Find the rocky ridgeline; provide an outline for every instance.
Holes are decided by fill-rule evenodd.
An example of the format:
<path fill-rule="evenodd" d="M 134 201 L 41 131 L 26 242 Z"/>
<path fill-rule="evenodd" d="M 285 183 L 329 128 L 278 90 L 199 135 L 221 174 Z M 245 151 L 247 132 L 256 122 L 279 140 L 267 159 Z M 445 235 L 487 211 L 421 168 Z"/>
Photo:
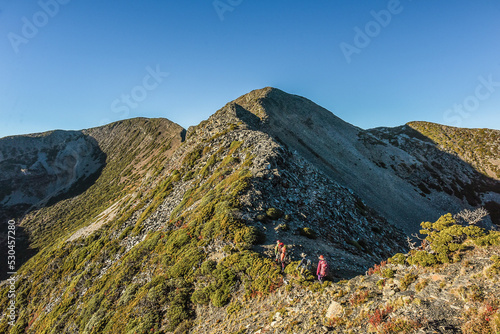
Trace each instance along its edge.
<path fill-rule="evenodd" d="M 279 239 L 289 245 L 292 258 L 297 258 L 302 251 L 308 253 L 315 262 L 320 253 L 332 260 L 332 265 L 339 270 L 339 278 L 363 272 L 374 263 L 378 262 L 390 255 L 404 249 L 404 234 L 363 203 L 352 191 L 335 183 L 295 151 L 291 151 L 268 134 L 258 129 L 259 120 L 252 115 L 238 113 L 241 107 L 231 102 L 207 120 L 187 131 L 186 140 L 174 153 L 164 166 L 164 171 L 149 187 L 153 188 L 175 171 L 181 170 L 182 178 L 175 183 L 165 200 L 140 224 L 144 227 L 138 235 L 123 241 L 129 249 L 142 240 L 147 233 L 163 229 L 176 219 L 171 214 L 193 188 L 202 188 L 211 172 L 217 170 L 225 159 L 232 158 L 232 170 L 239 169 L 247 157 L 252 157 L 248 168 L 252 175 L 249 188 L 238 197 L 242 207 L 234 214 L 246 225 L 255 226 L 265 234 L 265 241 L 254 249 L 271 257 L 275 241 Z M 118 236 L 125 229 L 135 224 L 151 202 L 147 202 L 143 209 L 137 211 L 114 235 Z M 200 151 L 200 156 L 186 171 L 185 160 L 187 155 Z M 241 143 L 240 148 L 228 157 L 232 143 Z M 198 201 L 183 210 L 191 212 L 203 203 Z M 275 217 L 269 217 L 266 213 L 270 208 L 280 213 Z M 205 176 L 200 172 L 210 165 Z M 193 177 L 185 177 L 191 172 Z"/>
<path fill-rule="evenodd" d="M 187 130 L 165 119 L 139 119 L 127 120 L 73 134 L 96 144 L 105 159 L 94 183 L 87 180 L 75 191 L 63 191 L 51 205 L 18 217 L 33 246 L 41 250 L 19 270 L 19 320 L 12 332 L 111 333 L 190 332 L 194 333 L 349 332 L 384 331 L 401 318 L 399 325 L 418 329 L 463 326 L 451 318 L 463 314 L 452 310 L 468 305 L 452 298 L 453 290 L 437 295 L 436 284 L 444 291 L 437 274 L 447 278 L 457 273 L 440 271 L 460 264 L 439 266 L 429 269 L 393 264 L 386 265 L 371 276 L 358 276 L 350 281 L 339 281 L 359 274 L 407 247 L 403 232 L 416 231 L 421 220 L 432 220 L 436 215 L 484 203 L 483 195 L 469 186 L 478 180 L 474 170 L 448 153 L 442 152 L 421 134 L 407 128 L 362 130 L 344 122 L 309 100 L 270 87 L 249 93 L 226 105 L 207 120 Z M 295 261 L 304 251 L 316 266 L 318 254 L 326 255 L 331 267 L 330 281 L 322 285 L 315 283 L 312 271 L 305 280 L 297 276 Z M 274 262 L 273 246 L 278 239 L 289 246 L 292 261 L 283 274 Z M 30 166 L 59 157 L 72 142 L 60 143 L 55 140 L 49 159 L 40 159 L 41 154 L 25 151 Z M 442 315 L 432 297 L 453 303 Z M 487 192 L 494 200 L 495 188 L 488 188 Z M 80 149 L 79 153 L 85 158 L 91 151 Z M 476 253 L 460 253 L 462 257 L 474 257 Z M 0 331 L 10 330 L 0 320 Z M 487 290 L 485 280 L 475 284 Z M 483 259 L 482 265 L 491 266 L 491 260 Z M 4 293 L 0 305 L 8 305 Z"/>

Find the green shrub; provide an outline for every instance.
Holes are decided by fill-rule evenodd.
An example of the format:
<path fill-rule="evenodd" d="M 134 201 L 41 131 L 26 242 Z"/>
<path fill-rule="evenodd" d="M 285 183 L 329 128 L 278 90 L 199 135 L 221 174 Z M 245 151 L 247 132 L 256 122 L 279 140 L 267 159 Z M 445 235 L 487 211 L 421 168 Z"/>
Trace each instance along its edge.
<path fill-rule="evenodd" d="M 496 276 L 500 274 L 500 257 L 496 255 L 492 255 L 490 259 L 493 263 L 492 265 L 486 268 L 485 269 L 485 274 L 488 278 L 492 279 Z"/>
<path fill-rule="evenodd" d="M 265 236 L 257 227 L 253 226 L 245 226 L 241 228 L 235 233 L 235 237 L 234 242 L 237 244 L 245 244 L 249 246 L 264 242 Z"/>
<path fill-rule="evenodd" d="M 405 255 L 401 253 L 397 253 L 392 257 L 388 259 L 388 262 L 392 264 L 404 265 L 406 262 L 406 257 Z"/>
<path fill-rule="evenodd" d="M 166 292 L 167 294 L 165 283 L 165 277 L 163 276 L 157 276 L 157 279 L 154 280 L 150 282 L 151 287 L 148 292 L 147 297 L 149 301 L 153 304 L 158 305 L 162 305 L 166 300 Z"/>
<path fill-rule="evenodd" d="M 188 275 L 197 265 L 205 256 L 201 251 L 196 248 L 192 247 L 185 247 L 183 252 L 173 265 L 169 267 L 168 273 L 170 277 L 177 278 L 187 277 Z"/>
<path fill-rule="evenodd" d="M 317 236 L 316 232 L 312 229 L 308 227 L 304 227 L 302 228 L 298 228 L 298 233 L 301 235 L 306 237 L 310 239 L 316 239 L 317 237 Z"/>
<path fill-rule="evenodd" d="M 279 224 L 275 229 L 276 231 L 280 231 L 285 232 L 289 230 L 289 226 L 287 224 L 281 223 L 283 224 Z"/>
<path fill-rule="evenodd" d="M 229 315 L 235 313 L 239 312 L 242 308 L 242 307 L 241 303 L 236 301 L 237 302 L 230 303 L 227 308 L 227 310 L 226 310 Z"/>
<path fill-rule="evenodd" d="M 270 209 L 266 210 L 266 215 L 269 219 L 274 220 L 276 220 L 280 218 L 284 215 L 283 211 L 279 210 L 281 209 L 272 208 L 268 208 Z"/>
<path fill-rule="evenodd" d="M 382 270 L 381 275 L 382 277 L 389 278 L 394 278 L 395 274 L 393 270 L 390 268 L 386 268 Z"/>
<path fill-rule="evenodd" d="M 438 264 L 438 261 L 435 255 L 431 254 L 426 251 L 420 250 L 416 250 L 418 251 L 412 251 L 409 256 L 407 260 L 409 264 L 414 265 L 418 265 L 424 267 L 432 266 Z"/>
<path fill-rule="evenodd" d="M 474 240 L 475 244 L 482 247 L 491 246 L 499 246 L 500 244 L 500 232 L 496 231 L 490 231 L 489 233 Z"/>
<path fill-rule="evenodd" d="M 188 181 L 192 179 L 196 176 L 196 172 L 193 170 L 189 170 L 185 175 L 183 181 Z"/>
<path fill-rule="evenodd" d="M 216 268 L 217 264 L 218 263 L 212 260 L 207 260 L 203 262 L 200 269 L 201 270 L 201 274 L 207 276 L 205 275 L 210 275 Z"/>
<path fill-rule="evenodd" d="M 279 267 L 270 259 L 249 251 L 241 251 L 225 258 L 222 264 L 238 273 L 244 274 L 247 278 L 244 282 L 245 290 L 247 295 L 266 294 L 271 292 L 281 285 L 282 279 Z"/>
<path fill-rule="evenodd" d="M 429 281 L 430 280 L 422 280 L 418 282 L 417 282 L 415 286 L 415 290 L 418 292 L 420 292 L 422 290 L 428 285 Z"/>
<path fill-rule="evenodd" d="M 184 334 L 189 332 L 189 331 L 193 326 L 193 321 L 189 319 L 187 319 L 180 323 L 176 328 L 174 332 L 174 334 Z"/>
<path fill-rule="evenodd" d="M 218 289 L 216 290 L 210 294 L 210 299 L 213 305 L 217 307 L 222 307 L 226 305 L 229 302 L 230 298 L 230 293 L 228 290 L 224 289 Z"/>
<path fill-rule="evenodd" d="M 191 169 L 195 164 L 197 160 L 201 158 L 203 150 L 203 146 L 200 145 L 187 154 L 183 160 L 183 164 L 187 169 Z"/>
<path fill-rule="evenodd" d="M 175 329 L 178 325 L 189 318 L 192 312 L 189 306 L 190 297 L 187 289 L 180 289 L 175 293 L 174 297 L 170 303 L 166 316 L 169 321 L 169 326 L 168 324 L 167 329 L 171 331 Z"/>
<path fill-rule="evenodd" d="M 485 246 L 496 243 L 497 238 L 500 243 L 500 233 L 498 236 L 493 233 L 486 234 L 485 230 L 477 226 L 472 225 L 464 226 L 457 224 L 451 214 L 447 214 L 440 217 L 435 223 L 427 222 L 420 223 L 423 229 L 419 233 L 426 235 L 425 242 L 431 251 L 419 250 L 412 250 L 409 255 L 407 262 L 413 265 L 430 266 L 441 263 L 458 262 L 461 258 L 459 251 L 465 249 L 465 241 L 472 240 L 479 245 Z M 391 260 L 398 262 L 402 260 L 402 256 L 398 255 L 398 260 L 394 256 Z"/>
<path fill-rule="evenodd" d="M 191 296 L 191 301 L 196 304 L 205 305 L 207 305 L 210 301 L 210 293 L 208 289 L 200 289 L 194 291 Z"/>
<path fill-rule="evenodd" d="M 263 222 L 265 222 L 267 218 L 267 215 L 263 214 L 258 214 L 256 217 L 257 220 Z"/>
<path fill-rule="evenodd" d="M 418 276 L 412 273 L 407 273 L 400 282 L 400 287 L 402 291 L 405 291 L 418 277 Z"/>
<path fill-rule="evenodd" d="M 118 305 L 125 305 L 135 298 L 136 293 L 139 287 L 139 284 L 135 283 L 133 283 L 127 286 L 122 295 L 119 300 Z"/>
<path fill-rule="evenodd" d="M 467 290 L 466 295 L 468 299 L 474 302 L 482 302 L 484 299 L 484 293 L 480 286 L 473 284 L 475 285 L 468 286 L 466 292 Z"/>

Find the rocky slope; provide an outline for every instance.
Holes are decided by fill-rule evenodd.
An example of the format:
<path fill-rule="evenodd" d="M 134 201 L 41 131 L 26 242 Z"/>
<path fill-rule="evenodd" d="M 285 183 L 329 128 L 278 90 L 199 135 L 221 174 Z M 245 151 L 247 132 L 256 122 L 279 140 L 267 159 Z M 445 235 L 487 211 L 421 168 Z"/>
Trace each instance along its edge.
<path fill-rule="evenodd" d="M 498 179 L 493 179 L 478 172 L 499 163 L 499 151 L 494 149 L 500 140 L 500 131 L 486 130 L 489 134 L 487 148 L 489 161 L 479 160 L 472 165 L 461 156 L 474 156 L 477 147 L 485 138 L 477 139 L 477 146 L 463 145 L 462 150 L 469 153 L 460 156 L 434 142 L 418 123 L 395 128 L 381 128 L 369 130 L 362 130 L 343 121 L 325 109 L 302 97 L 287 94 L 277 89 L 267 88 L 254 91 L 235 100 L 241 118 L 246 119 L 258 129 L 271 135 L 290 149 L 296 151 L 314 164 L 331 179 L 347 187 L 392 223 L 398 226 L 408 233 L 416 232 L 421 219 L 434 220 L 448 211 L 457 212 L 466 207 L 477 207 L 489 202 L 491 207 L 498 205 L 500 192 Z M 443 137 L 454 128 L 441 126 L 433 131 Z M 471 138 L 475 138 L 478 131 L 465 129 Z M 454 139 L 443 140 L 453 146 Z"/>
<path fill-rule="evenodd" d="M 225 316 L 229 314 L 243 324 L 240 303 L 261 303 L 266 310 L 274 310 L 270 303 L 278 302 L 282 292 L 296 286 L 313 288 L 312 299 L 305 299 L 307 310 L 313 311 L 314 298 L 322 288 L 308 281 L 290 283 L 295 274 L 293 262 L 282 274 L 273 260 L 273 246 L 278 238 L 289 246 L 292 261 L 303 251 L 316 263 L 317 255 L 324 254 L 329 260 L 335 281 L 362 273 L 374 264 L 406 249 L 404 232 L 416 231 L 420 221 L 447 211 L 483 204 L 487 192 L 491 201 L 495 201 L 496 183 L 408 126 L 394 129 L 362 130 L 344 122 L 310 101 L 272 88 L 267 88 L 249 93 L 226 105 L 207 120 L 186 130 L 164 119 L 133 119 L 79 132 L 57 134 L 62 138 L 85 138 L 96 151 L 79 149 L 76 161 L 88 161 L 89 156 L 98 157 L 96 179 L 77 177 L 74 185 L 63 187 L 50 202 L 37 202 L 41 207 L 20 207 L 15 202 L 5 202 L 1 209 L 14 219 L 29 238 L 30 249 L 17 249 L 32 256 L 21 268 L 19 262 L 16 290 L 17 321 L 14 327 L 7 325 L 8 285 L 2 282 L 0 332 L 21 333 L 90 333 L 211 332 L 213 327 L 229 333 Z M 55 152 L 47 165 L 60 166 L 65 145 L 56 140 L 47 148 Z M 324 326 L 323 319 L 314 317 L 303 330 Z M 45 182 L 47 190 L 58 186 L 57 177 Z M 262 333 L 271 325 L 262 317 L 258 322 Z M 32 159 L 42 151 L 40 147 L 26 155 Z M 251 332 L 260 328 L 250 326 L 236 331 Z M 300 320 L 311 316 L 309 311 L 300 315 Z M 437 182 L 441 188 L 429 186 Z"/>
<path fill-rule="evenodd" d="M 7 137 L 0 140 L 0 203 L 3 207 L 19 205 L 32 205 L 40 207 L 46 205 L 51 198 L 62 195 L 78 182 L 85 182 L 85 179 L 102 169 L 104 157 L 96 141 L 80 132 L 60 131 L 55 131 L 36 135 Z"/>
<path fill-rule="evenodd" d="M 248 300 L 242 297 L 236 298 L 225 310 L 215 309 L 199 309 L 201 320 L 196 323 L 195 332 L 206 333 L 415 333 L 497 333 L 500 329 L 500 286 L 498 282 L 500 271 L 500 232 L 487 233 L 481 237 L 449 240 L 447 245 L 460 245 L 459 250 L 447 254 L 448 260 L 443 263 L 436 261 L 432 263 L 417 263 L 413 260 L 421 253 L 432 254 L 421 250 L 413 250 L 407 254 L 399 254 L 370 269 L 367 273 L 349 280 L 319 284 L 300 277 L 295 268 L 290 268 L 287 284 L 271 296 L 257 300 Z M 450 227 L 458 231 L 465 227 L 451 223 Z M 435 240 L 429 244 L 436 246 L 441 243 Z M 440 219 L 452 222 L 451 218 L 446 216 Z M 443 233 L 449 234 L 450 228 Z"/>

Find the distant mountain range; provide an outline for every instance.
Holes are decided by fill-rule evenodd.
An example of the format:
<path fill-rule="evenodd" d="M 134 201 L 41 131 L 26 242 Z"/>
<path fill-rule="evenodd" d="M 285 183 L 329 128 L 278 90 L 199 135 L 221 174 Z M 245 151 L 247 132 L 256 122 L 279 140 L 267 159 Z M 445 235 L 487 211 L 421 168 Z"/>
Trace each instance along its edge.
<path fill-rule="evenodd" d="M 205 121 L 186 130 L 165 119 L 135 118 L 83 131 L 58 131 L 0 138 L 0 213 L 2 229 L 2 252 L 7 252 L 7 220 L 17 221 L 18 320 L 13 328 L 1 322 L 0 331 L 14 333 L 90 333 L 211 332 L 202 326 L 200 317 L 211 310 L 208 305 L 229 311 L 240 297 L 268 296 L 287 281 L 274 262 L 274 245 L 277 239 L 289 245 L 291 258 L 296 260 L 303 251 L 315 261 L 319 253 L 329 258 L 334 279 L 350 278 L 398 252 L 407 252 L 406 236 L 419 231 L 421 221 L 436 221 L 441 215 L 484 206 L 491 214 L 481 226 L 500 225 L 500 131 L 485 129 L 461 129 L 425 122 L 412 122 L 396 128 L 361 129 L 343 121 L 327 110 L 304 98 L 272 88 L 253 91 L 229 103 Z M 1 273 L 12 272 L 1 263 Z M 7 294 L 3 294 L 2 305 L 8 305 Z"/>

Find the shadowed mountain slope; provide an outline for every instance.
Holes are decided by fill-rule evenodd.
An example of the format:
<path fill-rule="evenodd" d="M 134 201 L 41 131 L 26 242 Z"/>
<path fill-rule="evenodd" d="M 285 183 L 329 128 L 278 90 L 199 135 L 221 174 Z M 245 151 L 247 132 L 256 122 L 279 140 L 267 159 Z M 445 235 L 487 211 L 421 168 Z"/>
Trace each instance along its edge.
<path fill-rule="evenodd" d="M 252 126 L 273 136 L 277 141 L 298 152 L 333 180 L 351 189 L 370 206 L 391 222 L 409 233 L 416 232 L 422 219 L 432 220 L 449 211 L 459 211 L 463 208 L 481 206 L 489 202 L 492 209 L 500 200 L 499 182 L 478 172 L 487 169 L 489 175 L 498 168 L 500 131 L 461 129 L 462 134 L 467 133 L 469 138 L 476 138 L 476 146 L 462 145 L 462 156 L 441 147 L 446 145 L 455 147 L 452 139 L 446 141 L 441 133 L 452 132 L 454 128 L 441 126 L 428 137 L 429 131 L 425 131 L 417 123 L 396 128 L 382 128 L 363 130 L 346 123 L 325 109 L 302 97 L 288 94 L 272 87 L 251 92 L 231 102 L 239 106 L 238 117 Z M 487 150 L 487 160 L 477 160 L 473 152 Z M 488 137 L 476 136 L 487 131 Z M 479 150 L 482 141 L 485 141 L 484 148 Z M 440 142 L 432 141 L 437 137 L 441 138 Z M 495 215 L 496 224 L 500 223 Z"/>

